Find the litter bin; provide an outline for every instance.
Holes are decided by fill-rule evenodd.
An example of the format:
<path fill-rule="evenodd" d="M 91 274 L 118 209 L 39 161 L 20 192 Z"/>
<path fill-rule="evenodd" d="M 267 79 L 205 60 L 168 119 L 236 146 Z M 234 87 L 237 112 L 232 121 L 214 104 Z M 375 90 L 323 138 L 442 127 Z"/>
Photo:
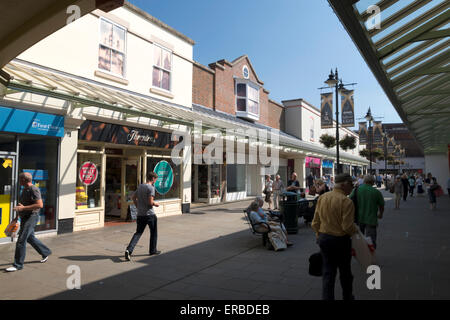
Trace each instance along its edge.
<path fill-rule="evenodd" d="M 293 234 L 298 232 L 298 206 L 297 193 L 291 192 L 286 192 L 281 194 L 280 211 L 284 219 L 284 224 L 288 233 L 289 234 Z"/>

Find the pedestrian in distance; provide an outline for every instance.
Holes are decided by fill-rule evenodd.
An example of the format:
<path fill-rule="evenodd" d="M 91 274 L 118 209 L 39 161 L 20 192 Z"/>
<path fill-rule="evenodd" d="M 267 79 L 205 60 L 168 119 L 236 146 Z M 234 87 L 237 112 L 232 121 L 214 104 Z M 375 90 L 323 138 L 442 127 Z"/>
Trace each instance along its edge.
<path fill-rule="evenodd" d="M 385 202 L 382 193 L 377 189 L 372 186 L 376 183 L 375 182 L 372 176 L 368 175 L 364 178 L 364 184 L 358 188 L 357 195 L 357 201 L 358 207 L 356 212 L 358 224 L 362 234 L 371 238 L 374 248 L 376 247 L 378 219 L 382 219 L 384 211 Z M 355 195 L 353 190 L 350 196 L 352 200 Z"/>
<path fill-rule="evenodd" d="M 271 210 L 272 199 L 273 187 L 273 179 L 272 181 L 270 175 L 266 175 L 265 178 L 265 186 L 263 192 L 265 196 L 265 202 L 267 202 L 269 206 L 268 209 Z"/>
<path fill-rule="evenodd" d="M 39 262 L 45 263 L 51 254 L 51 250 L 35 237 L 34 230 L 39 218 L 39 213 L 43 205 L 40 189 L 32 184 L 32 175 L 29 173 L 21 173 L 19 176 L 19 182 L 23 189 L 20 195 L 18 205 L 12 209 L 17 212 L 17 217 L 13 220 L 17 220 L 20 217 L 21 224 L 16 245 L 15 257 L 13 266 L 6 269 L 7 272 L 13 272 L 23 269 L 26 253 L 26 244 L 28 243 L 40 254 L 42 258 Z"/>
<path fill-rule="evenodd" d="M 423 185 L 424 181 L 424 176 L 422 175 L 418 175 L 417 180 L 416 178 L 417 191 L 417 195 L 420 196 L 424 193 Z"/>
<path fill-rule="evenodd" d="M 157 217 L 154 211 L 153 207 L 159 207 L 158 203 L 154 201 L 155 195 L 155 189 L 154 184 L 158 177 L 156 173 L 152 172 L 147 172 L 146 183 L 140 184 L 132 196 L 132 200 L 137 209 L 137 228 L 125 252 L 125 259 L 130 262 L 131 256 L 135 248 L 147 225 L 150 230 L 150 234 L 149 255 L 155 255 L 159 254 L 162 252 L 157 250 Z"/>
<path fill-rule="evenodd" d="M 309 190 L 314 184 L 314 180 L 315 180 L 312 172 L 308 175 L 310 176 L 307 176 L 306 180 L 308 188 Z"/>
<path fill-rule="evenodd" d="M 279 205 L 280 199 L 281 194 L 285 188 L 284 184 L 280 177 L 280 175 L 276 175 L 275 181 L 274 181 L 272 186 L 273 190 L 273 196 L 274 210 L 278 210 L 279 209 Z"/>
<path fill-rule="evenodd" d="M 355 222 L 355 211 L 353 201 L 347 197 L 351 192 L 353 188 L 353 183 L 352 178 L 348 173 L 340 174 L 335 177 L 335 187 L 332 192 L 327 192 L 319 197 L 311 226 L 316 234 L 323 260 L 322 295 L 323 300 L 335 300 L 335 282 L 338 268 L 339 269 L 340 279 L 344 300 L 353 300 L 353 276 L 351 270 L 351 250 L 352 248 L 351 237 L 358 232 Z"/>
<path fill-rule="evenodd" d="M 404 173 L 401 178 L 401 181 L 403 185 L 403 200 L 406 201 L 408 193 L 409 187 L 408 177 L 407 177 L 406 173 Z"/>
<path fill-rule="evenodd" d="M 401 177 L 398 175 L 395 180 L 393 187 L 394 188 L 395 200 L 395 209 L 399 209 L 400 205 L 400 201 L 403 194 L 404 190 L 403 184 L 401 180 Z"/>
<path fill-rule="evenodd" d="M 416 180 L 414 176 L 415 175 L 411 175 L 408 180 L 409 184 L 409 189 L 410 197 L 413 197 L 414 196 L 414 192 L 416 184 Z"/>
<path fill-rule="evenodd" d="M 434 177 L 432 177 L 429 186 L 429 192 L 428 190 L 430 205 L 430 209 L 432 210 L 436 210 L 437 202 L 436 197 L 437 199 L 436 193 L 437 189 L 441 188 L 437 182 L 437 179 Z"/>

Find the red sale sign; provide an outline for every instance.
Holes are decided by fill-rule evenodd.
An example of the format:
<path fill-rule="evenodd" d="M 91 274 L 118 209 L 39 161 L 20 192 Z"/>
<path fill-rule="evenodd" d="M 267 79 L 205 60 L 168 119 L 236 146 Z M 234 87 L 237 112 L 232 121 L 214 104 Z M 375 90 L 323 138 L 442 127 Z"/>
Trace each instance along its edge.
<path fill-rule="evenodd" d="M 96 165 L 93 163 L 88 161 L 88 162 L 83 163 L 83 164 L 80 168 L 79 173 L 79 177 L 82 183 L 86 185 L 87 186 L 91 185 L 95 183 L 98 177 L 98 171 Z"/>

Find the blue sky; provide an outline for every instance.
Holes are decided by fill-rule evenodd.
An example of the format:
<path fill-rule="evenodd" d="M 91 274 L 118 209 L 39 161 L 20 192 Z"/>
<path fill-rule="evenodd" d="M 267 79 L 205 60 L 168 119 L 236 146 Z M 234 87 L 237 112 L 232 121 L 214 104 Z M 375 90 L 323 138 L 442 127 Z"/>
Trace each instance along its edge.
<path fill-rule="evenodd" d="M 248 55 L 259 78 L 264 82 L 264 86 L 270 93 L 269 98 L 278 101 L 302 98 L 320 108 L 320 90 L 332 69 L 338 68 L 340 78 L 346 83 L 358 83 L 353 88 L 355 92 L 355 118 L 364 117 L 370 105 L 374 117 L 383 117 L 383 123 L 402 122 L 395 110 L 326 0 L 190 0 L 131 0 L 132 3 L 195 41 L 194 52 L 194 60 L 204 65 L 223 59 L 230 61 L 244 54 Z"/>

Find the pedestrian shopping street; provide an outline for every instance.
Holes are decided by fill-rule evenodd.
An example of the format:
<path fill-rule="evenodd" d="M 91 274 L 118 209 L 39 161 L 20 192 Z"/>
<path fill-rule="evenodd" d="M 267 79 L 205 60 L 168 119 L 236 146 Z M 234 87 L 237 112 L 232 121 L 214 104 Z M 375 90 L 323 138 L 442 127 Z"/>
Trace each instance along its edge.
<path fill-rule="evenodd" d="M 249 205 L 247 201 L 214 206 L 196 208 L 189 214 L 159 218 L 158 248 L 163 253 L 157 256 L 148 257 L 149 234 L 147 229 L 135 250 L 132 262 L 126 262 L 123 253 L 135 229 L 134 223 L 69 234 L 42 239 L 54 252 L 47 263 L 41 265 L 39 255 L 28 245 L 24 270 L 13 273 L 0 272 L 0 294 L 3 299 L 177 299 L 234 300 L 246 299 L 255 300 L 317 300 L 321 299 L 321 278 L 308 276 L 308 257 L 318 251 L 313 231 L 299 219 L 299 232 L 288 237 L 296 244 L 287 250 L 278 252 L 270 251 L 262 247 L 260 238 L 252 235 L 245 222 L 242 209 Z M 382 190 L 386 203 L 385 215 L 379 224 L 377 258 L 381 268 L 381 290 L 367 290 L 366 282 L 368 278 L 354 258 L 352 264 L 354 279 L 354 291 L 356 299 L 450 299 L 450 292 L 447 287 L 450 282 L 450 236 L 447 231 L 450 227 L 450 198 L 446 195 L 437 199 L 437 211 L 430 211 L 427 197 L 413 197 L 401 202 L 401 210 L 395 210 L 391 193 Z M 13 260 L 15 244 L 0 245 L 0 264 L 2 269 L 9 267 Z M 71 273 L 67 273 L 68 266 L 79 266 L 81 273 L 81 289 L 67 290 L 67 283 Z M 341 299 L 340 284 L 336 284 L 336 298 Z"/>

